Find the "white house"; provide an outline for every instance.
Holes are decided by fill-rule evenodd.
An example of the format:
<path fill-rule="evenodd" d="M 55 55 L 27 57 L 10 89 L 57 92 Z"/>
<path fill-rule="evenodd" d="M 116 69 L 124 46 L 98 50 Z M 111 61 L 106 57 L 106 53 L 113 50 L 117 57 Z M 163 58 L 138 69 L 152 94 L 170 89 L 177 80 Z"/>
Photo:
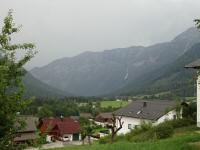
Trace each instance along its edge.
<path fill-rule="evenodd" d="M 185 68 L 191 68 L 199 70 L 197 72 L 197 127 L 200 127 L 200 77 L 199 73 L 200 73 L 199 71 L 200 67 L 200 59 L 197 59 L 197 60 L 185 66 Z"/>
<path fill-rule="evenodd" d="M 129 130 L 136 128 L 136 127 L 142 125 L 140 124 L 144 122 L 147 123 L 151 123 L 154 125 L 156 125 L 165 121 L 165 120 L 169 120 L 176 119 L 177 117 L 177 112 L 173 108 L 177 105 L 176 102 L 172 101 L 160 100 L 150 101 L 146 101 L 138 100 L 133 102 L 127 106 L 120 109 L 115 112 L 115 113 L 117 117 L 122 117 L 121 121 L 123 122 L 123 125 L 121 130 L 119 130 L 118 134 L 125 134 L 129 132 L 131 131 Z"/>

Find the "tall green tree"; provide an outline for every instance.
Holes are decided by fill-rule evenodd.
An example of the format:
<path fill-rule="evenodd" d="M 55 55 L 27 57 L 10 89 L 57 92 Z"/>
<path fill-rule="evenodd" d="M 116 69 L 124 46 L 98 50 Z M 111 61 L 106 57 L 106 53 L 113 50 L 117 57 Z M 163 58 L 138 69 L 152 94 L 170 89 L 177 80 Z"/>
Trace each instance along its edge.
<path fill-rule="evenodd" d="M 16 127 L 17 117 L 17 112 L 19 112 L 27 105 L 27 101 L 23 97 L 24 91 L 24 87 L 22 82 L 22 78 L 26 72 L 23 67 L 31 58 L 35 55 L 36 51 L 34 51 L 35 46 L 32 43 L 14 44 L 11 38 L 13 34 L 19 32 L 20 28 L 15 25 L 13 21 L 12 10 L 9 10 L 8 15 L 5 17 L 0 35 L 0 146 L 1 150 L 5 150 L 10 149 L 8 150 L 17 149 L 12 145 L 12 140 L 15 134 L 21 127 L 21 122 L 18 122 Z M 20 58 L 17 58 L 18 53 L 20 53 Z"/>
<path fill-rule="evenodd" d="M 94 133 L 95 131 L 96 128 L 97 130 L 97 125 L 92 121 L 89 120 L 85 118 L 80 118 L 81 130 L 81 137 L 83 145 L 84 145 L 84 141 L 87 136 L 88 140 L 88 144 L 91 145 L 91 137 Z"/>

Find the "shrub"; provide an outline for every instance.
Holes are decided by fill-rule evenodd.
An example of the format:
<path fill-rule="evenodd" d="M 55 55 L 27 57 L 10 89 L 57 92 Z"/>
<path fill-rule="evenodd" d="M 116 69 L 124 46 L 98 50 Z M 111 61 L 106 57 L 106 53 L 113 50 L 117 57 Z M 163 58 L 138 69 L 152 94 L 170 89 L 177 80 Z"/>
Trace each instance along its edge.
<path fill-rule="evenodd" d="M 184 119 L 180 119 L 168 121 L 166 123 L 170 124 L 170 126 L 171 124 L 173 128 L 178 128 L 192 125 L 196 123 L 194 120 L 190 119 L 182 118 Z"/>
<path fill-rule="evenodd" d="M 155 135 L 157 139 L 162 139 L 167 138 L 172 136 L 174 132 L 173 127 L 173 126 L 166 122 L 167 123 L 158 124 L 160 125 L 155 126 L 153 130 Z"/>
<path fill-rule="evenodd" d="M 107 144 L 108 143 L 108 139 L 106 138 L 100 138 L 98 142 L 100 143 L 98 144 Z"/>
<path fill-rule="evenodd" d="M 129 134 L 133 135 L 133 136 L 147 131 L 152 129 L 152 124 L 150 123 L 142 123 L 141 126 L 138 127 L 132 130 Z"/>
<path fill-rule="evenodd" d="M 152 141 L 156 139 L 155 135 L 153 131 L 153 129 L 150 130 L 145 132 L 144 132 L 134 136 L 130 137 L 130 140 L 128 141 L 137 142 Z"/>

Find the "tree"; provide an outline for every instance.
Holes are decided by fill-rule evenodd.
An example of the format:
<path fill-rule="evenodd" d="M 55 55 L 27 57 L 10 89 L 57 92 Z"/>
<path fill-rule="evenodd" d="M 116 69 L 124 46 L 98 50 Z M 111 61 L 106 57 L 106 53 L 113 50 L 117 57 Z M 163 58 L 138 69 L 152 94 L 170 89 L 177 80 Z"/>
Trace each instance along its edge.
<path fill-rule="evenodd" d="M 93 135 L 96 128 L 96 126 L 94 122 L 92 122 L 85 118 L 80 118 L 81 130 L 81 134 L 82 142 L 84 145 L 84 141 L 87 136 L 88 138 L 88 142 L 90 146 L 91 144 L 91 139 L 92 133 Z"/>
<path fill-rule="evenodd" d="M 195 19 L 194 21 L 196 25 L 197 28 L 200 29 L 200 19 Z"/>
<path fill-rule="evenodd" d="M 38 112 L 37 115 L 39 118 L 52 117 L 54 115 L 52 111 L 50 106 L 49 105 L 45 105 L 41 107 L 41 109 L 40 107 Z"/>
<path fill-rule="evenodd" d="M 20 122 L 16 128 L 17 116 L 17 112 L 19 112 L 27 105 L 27 101 L 23 100 L 24 88 L 22 81 L 22 78 L 26 71 L 22 67 L 33 57 L 35 53 L 34 48 L 34 44 L 30 43 L 17 44 L 13 44 L 11 40 L 11 36 L 19 31 L 21 27 L 15 27 L 13 20 L 12 12 L 13 11 L 9 10 L 8 15 L 5 17 L 4 22 L 0 36 L 0 144 L 1 150 L 8 149 L 10 150 L 15 149 L 11 142 L 14 137 L 14 133 L 22 127 Z M 19 50 L 23 50 L 22 53 L 20 58 L 17 58 L 16 55 Z"/>
<path fill-rule="evenodd" d="M 112 125 L 108 127 L 111 129 L 111 143 L 115 142 L 114 141 L 114 139 L 117 133 L 123 126 L 124 122 L 122 122 L 122 117 L 117 117 L 113 112 L 111 120 L 112 121 Z"/>

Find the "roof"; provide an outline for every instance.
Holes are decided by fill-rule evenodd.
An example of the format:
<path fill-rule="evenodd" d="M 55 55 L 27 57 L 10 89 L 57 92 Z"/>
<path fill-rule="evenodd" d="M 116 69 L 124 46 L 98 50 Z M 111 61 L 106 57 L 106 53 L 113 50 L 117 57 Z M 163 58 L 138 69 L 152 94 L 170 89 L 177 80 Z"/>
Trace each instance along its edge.
<path fill-rule="evenodd" d="M 96 116 L 95 121 L 101 122 L 105 122 L 110 123 L 112 122 L 112 116 L 113 118 L 112 113 L 100 113 L 100 114 Z"/>
<path fill-rule="evenodd" d="M 70 116 L 71 119 L 78 120 L 80 119 L 80 116 Z"/>
<path fill-rule="evenodd" d="M 190 68 L 199 69 L 200 67 L 200 59 L 198 59 L 185 66 L 185 68 Z"/>
<path fill-rule="evenodd" d="M 110 113 L 101 113 L 96 116 L 96 117 L 100 117 L 109 119 L 112 118 L 112 113 L 108 112 Z"/>
<path fill-rule="evenodd" d="M 14 142 L 18 142 L 22 141 L 33 140 L 37 138 L 37 137 L 36 133 L 20 133 L 22 134 L 18 134 L 14 139 Z"/>
<path fill-rule="evenodd" d="M 61 134 L 65 134 L 78 133 L 80 129 L 80 124 L 77 120 L 70 118 L 62 118 L 64 119 L 56 118 L 45 118 L 47 119 L 43 119 L 40 127 L 40 131 L 43 133 L 46 132 L 51 132 L 53 129 L 58 128 L 58 129 Z"/>
<path fill-rule="evenodd" d="M 90 113 L 80 113 L 80 117 L 88 118 L 92 118 L 92 114 Z"/>
<path fill-rule="evenodd" d="M 134 101 L 130 104 L 129 105 L 118 110 L 114 112 L 116 115 L 129 117 L 136 118 L 151 120 L 153 120 L 155 121 L 161 117 L 166 114 L 167 109 L 171 109 L 175 107 L 176 106 L 176 102 L 175 101 L 163 100 L 146 101 L 142 100 L 137 100 L 135 101 Z"/>
<path fill-rule="evenodd" d="M 57 128 L 60 134 L 60 135 L 67 134 L 72 134 L 81 132 L 80 131 L 80 127 L 81 129 L 79 122 L 77 120 L 73 120 L 73 121 L 60 122 L 56 124 L 55 128 Z"/>
<path fill-rule="evenodd" d="M 37 125 L 38 118 L 37 117 L 29 116 L 20 116 L 18 121 L 24 121 L 25 123 L 25 127 L 20 130 L 19 132 L 33 132 L 37 130 L 36 123 Z M 17 123 L 16 124 L 17 126 Z"/>

